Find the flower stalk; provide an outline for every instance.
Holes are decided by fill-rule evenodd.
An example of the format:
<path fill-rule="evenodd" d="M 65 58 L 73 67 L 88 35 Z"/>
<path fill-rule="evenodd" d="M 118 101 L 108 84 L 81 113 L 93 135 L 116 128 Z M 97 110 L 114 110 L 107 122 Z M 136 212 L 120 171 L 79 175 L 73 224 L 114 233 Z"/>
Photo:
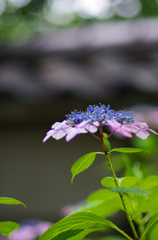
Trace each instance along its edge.
<path fill-rule="evenodd" d="M 121 199 L 126 215 L 130 226 L 132 231 L 135 238 L 135 240 L 139 240 L 138 235 L 137 233 L 131 217 L 129 213 L 128 212 L 126 205 L 126 203 L 124 199 L 124 197 L 122 193 L 119 193 L 119 195 Z M 110 160 L 110 157 L 106 147 L 102 141 L 103 148 L 106 158 L 107 162 L 113 177 L 116 187 L 120 187 L 120 185 L 118 181 L 114 170 L 112 164 Z"/>

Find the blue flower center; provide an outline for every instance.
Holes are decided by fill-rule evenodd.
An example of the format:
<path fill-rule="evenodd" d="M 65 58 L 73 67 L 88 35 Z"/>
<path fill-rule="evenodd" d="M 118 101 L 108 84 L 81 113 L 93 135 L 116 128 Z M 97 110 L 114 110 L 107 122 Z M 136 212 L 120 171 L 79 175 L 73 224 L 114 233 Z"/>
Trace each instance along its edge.
<path fill-rule="evenodd" d="M 66 116 L 67 124 L 69 125 L 74 124 L 78 124 L 84 121 L 85 121 L 89 120 L 89 124 L 90 123 L 97 121 L 102 122 L 108 120 L 115 120 L 118 122 L 123 123 L 121 122 L 133 123 L 134 121 L 134 113 L 130 111 L 116 111 L 111 109 L 110 105 L 107 106 L 107 108 L 104 104 L 100 104 L 98 105 L 89 105 L 89 107 L 85 110 L 87 111 L 81 111 L 75 110 L 70 113 L 72 114 L 67 114 Z"/>

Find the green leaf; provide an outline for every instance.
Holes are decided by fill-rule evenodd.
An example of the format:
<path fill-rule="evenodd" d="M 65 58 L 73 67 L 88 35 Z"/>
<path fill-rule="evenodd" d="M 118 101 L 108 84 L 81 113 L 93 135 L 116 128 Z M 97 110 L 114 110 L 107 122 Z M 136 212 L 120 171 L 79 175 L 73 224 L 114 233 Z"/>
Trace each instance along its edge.
<path fill-rule="evenodd" d="M 7 221 L 5 222 L 0 222 L 0 235 L 7 235 L 5 236 L 9 237 L 9 234 L 18 228 L 19 228 L 19 224 L 14 222 Z"/>
<path fill-rule="evenodd" d="M 102 200 L 103 202 L 102 204 L 98 206 L 91 209 L 91 212 L 98 215 L 103 217 L 107 217 L 114 213 L 118 212 L 120 210 L 124 210 L 121 200 L 118 194 L 118 193 L 110 191 L 111 190 L 105 189 L 102 189 L 98 190 L 89 195 L 89 196 L 87 199 L 88 202 L 90 202 Z M 133 214 L 134 210 L 130 199 L 129 197 L 125 195 L 124 197 L 125 199 L 127 208 L 130 214 Z"/>
<path fill-rule="evenodd" d="M 119 197 L 117 193 L 111 192 L 110 190 L 103 188 L 105 189 L 100 189 L 90 194 L 87 199 L 88 202 L 100 201 L 100 200 L 104 201 L 111 200 L 116 197 L 118 200 L 119 198 Z"/>
<path fill-rule="evenodd" d="M 124 178 L 119 178 L 119 182 L 121 187 L 130 187 L 135 185 L 138 181 L 136 177 L 122 177 Z"/>
<path fill-rule="evenodd" d="M 40 240 L 49 240 L 56 239 L 55 237 L 64 232 L 71 230 L 82 230 L 94 225 L 96 223 L 103 223 L 104 221 L 105 220 L 101 218 L 96 215 L 92 214 L 85 212 L 87 213 L 78 213 L 70 215 L 67 217 L 61 220 L 55 224 L 50 227 L 46 232 L 41 235 Z"/>
<path fill-rule="evenodd" d="M 137 178 L 133 177 L 124 177 L 122 178 L 117 178 L 118 182 L 119 182 L 120 186 L 125 187 L 129 187 L 135 185 L 137 182 Z M 110 188 L 115 188 L 116 186 L 115 181 L 114 183 L 113 177 L 106 177 L 101 180 L 101 184 L 105 187 Z"/>
<path fill-rule="evenodd" d="M 118 236 L 107 236 L 105 237 L 100 237 L 95 240 L 127 240 L 125 238 Z"/>
<path fill-rule="evenodd" d="M 13 205 L 17 205 L 22 204 L 26 209 L 26 205 L 23 203 L 15 199 L 6 197 L 0 197 L 0 204 L 6 204 Z"/>
<path fill-rule="evenodd" d="M 73 182 L 74 177 L 85 170 L 89 167 L 90 167 L 93 162 L 94 162 L 96 155 L 97 154 L 105 154 L 101 152 L 92 152 L 90 153 L 89 153 L 81 157 L 75 162 L 71 168 L 72 177 L 71 182 L 72 184 Z"/>
<path fill-rule="evenodd" d="M 135 187 L 118 187 L 110 189 L 112 192 L 115 192 L 127 194 L 135 194 L 144 196 L 146 199 L 148 195 L 149 194 L 153 193 L 149 190 L 146 190 Z"/>
<path fill-rule="evenodd" d="M 145 230 L 141 237 L 142 238 L 143 238 L 152 225 L 158 220 L 158 213 L 156 213 L 151 219 L 147 225 Z"/>
<path fill-rule="evenodd" d="M 150 192 L 152 192 L 148 197 L 148 199 L 144 199 L 144 198 L 140 196 L 138 200 L 137 205 L 136 214 L 134 215 L 139 215 L 139 214 L 151 211 L 156 211 L 157 213 L 158 207 L 158 189 L 156 189 L 158 188 L 154 189 Z"/>
<path fill-rule="evenodd" d="M 91 166 L 91 165 L 94 161 L 96 156 L 96 152 L 91 152 L 93 153 L 89 153 L 81 157 L 75 162 L 71 168 L 72 177 L 71 182 L 73 182 L 74 177 L 85 170 L 89 167 Z"/>
<path fill-rule="evenodd" d="M 148 199 L 144 199 L 144 197 L 139 196 L 139 198 L 137 200 L 137 208 L 135 213 L 134 216 L 138 216 L 139 214 L 151 211 L 158 211 L 158 190 L 157 186 L 158 182 L 158 177 L 153 175 L 149 176 L 148 176 L 144 179 L 139 182 L 138 183 L 136 186 L 142 189 L 146 189 L 147 190 L 151 189 L 151 193 L 148 197 Z"/>
<path fill-rule="evenodd" d="M 98 201 L 102 201 L 102 204 L 99 205 L 90 209 L 91 213 L 93 213 L 103 217 L 107 217 L 114 213 L 115 213 L 121 209 L 121 210 L 123 209 L 122 204 L 120 198 L 118 194 L 110 191 L 111 190 L 105 189 L 100 189 L 90 194 L 87 199 L 87 202 L 91 203 L 92 202 Z"/>
<path fill-rule="evenodd" d="M 127 153 L 133 153 L 144 152 L 148 152 L 149 154 L 149 151 L 137 148 L 115 148 L 110 151 L 112 152 L 116 151 L 114 152 Z"/>
<path fill-rule="evenodd" d="M 101 229 L 99 228 L 97 229 L 82 229 L 68 230 L 61 233 L 52 239 L 57 240 L 81 240 L 86 236 L 91 233 L 97 231 L 101 231 L 105 229 Z"/>
<path fill-rule="evenodd" d="M 113 188 L 116 187 L 115 181 L 114 181 L 113 177 L 106 177 L 102 179 L 101 182 L 102 186 L 109 188 Z"/>
<path fill-rule="evenodd" d="M 72 214 L 79 212 L 86 211 L 98 206 L 102 204 L 103 202 L 103 200 L 98 201 L 88 202 L 87 202 L 77 207 L 71 211 L 71 215 Z"/>
<path fill-rule="evenodd" d="M 103 231 L 105 229 L 99 228 L 95 228 L 97 229 L 92 228 L 94 229 L 82 229 L 84 230 L 77 235 L 78 236 L 74 236 L 70 238 L 68 239 L 70 240 L 82 240 L 84 237 L 93 232 L 99 231 Z M 63 240 L 67 240 L 65 238 L 65 235 L 63 239 Z M 60 237 L 59 240 L 62 240 Z"/>
<path fill-rule="evenodd" d="M 50 227 L 47 231 L 43 233 L 39 239 L 40 240 L 54 240 L 58 239 L 54 237 L 56 237 L 60 234 L 67 231 L 73 230 L 86 229 L 95 224 L 101 224 L 106 225 L 113 228 L 118 231 L 122 234 L 128 238 L 126 239 L 132 240 L 132 238 L 131 238 L 116 226 L 116 225 L 109 221 L 94 214 L 86 212 L 79 213 L 73 214 L 61 220 L 55 224 Z"/>
<path fill-rule="evenodd" d="M 158 233 L 158 223 L 156 223 L 152 229 L 149 235 L 149 240 L 152 240 L 157 239 Z"/>

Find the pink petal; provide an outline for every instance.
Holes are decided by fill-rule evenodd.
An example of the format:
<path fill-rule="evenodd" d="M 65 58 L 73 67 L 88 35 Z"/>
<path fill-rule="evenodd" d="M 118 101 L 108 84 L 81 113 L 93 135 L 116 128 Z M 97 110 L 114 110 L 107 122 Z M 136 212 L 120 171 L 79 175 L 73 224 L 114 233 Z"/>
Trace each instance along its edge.
<path fill-rule="evenodd" d="M 114 120 L 107 120 L 108 125 L 114 129 L 114 130 L 118 129 L 121 125 L 121 124 Z"/>
<path fill-rule="evenodd" d="M 127 123 L 123 123 L 122 126 L 123 124 L 123 128 L 130 132 L 136 133 L 138 131 L 138 127 L 132 123 L 133 124 Z"/>
<path fill-rule="evenodd" d="M 148 130 L 156 135 L 158 135 L 158 133 L 152 129 L 148 129 Z"/>
<path fill-rule="evenodd" d="M 91 125 L 87 125 L 86 128 L 89 132 L 93 133 L 97 131 L 99 129 L 95 126 Z"/>
<path fill-rule="evenodd" d="M 97 127 L 100 126 L 100 122 L 99 121 L 95 121 L 94 123 L 93 121 L 93 125 Z"/>
<path fill-rule="evenodd" d="M 118 132 L 127 137 L 132 138 L 132 136 L 131 132 L 128 131 L 120 127 L 121 128 L 119 128 L 115 131 Z"/>
<path fill-rule="evenodd" d="M 148 129 L 148 125 L 144 122 L 135 122 L 135 125 L 136 123 L 138 127 L 145 130 Z"/>
<path fill-rule="evenodd" d="M 140 130 L 142 131 L 137 131 L 139 132 L 135 133 L 137 137 L 138 137 L 144 140 L 150 135 L 146 130 Z"/>

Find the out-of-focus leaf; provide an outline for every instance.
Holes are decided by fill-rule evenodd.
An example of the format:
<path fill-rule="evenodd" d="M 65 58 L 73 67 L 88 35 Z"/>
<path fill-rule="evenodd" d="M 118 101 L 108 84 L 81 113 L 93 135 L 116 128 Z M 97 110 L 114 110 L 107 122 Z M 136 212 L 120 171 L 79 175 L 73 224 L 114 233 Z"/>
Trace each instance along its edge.
<path fill-rule="evenodd" d="M 137 185 L 139 188 L 146 189 L 150 189 L 158 187 L 158 176 L 154 175 L 149 175 L 151 176 L 148 176 L 140 181 Z"/>
<path fill-rule="evenodd" d="M 149 153 L 149 151 L 137 148 L 115 148 L 110 151 L 113 152 L 116 151 L 114 152 L 127 153 L 132 153 L 145 152 Z"/>
<path fill-rule="evenodd" d="M 149 239 L 148 237 L 149 240 L 153 240 L 157 239 L 158 235 L 158 223 L 156 223 L 152 229 L 149 235 Z"/>
<path fill-rule="evenodd" d="M 19 224 L 14 222 L 6 221 L 4 222 L 0 222 L 0 235 L 7 235 L 5 236 L 9 237 L 10 233 L 14 231 L 18 228 L 19 228 Z"/>
<path fill-rule="evenodd" d="M 119 212 L 117 211 L 122 210 L 124 211 L 120 197 L 118 194 L 119 193 L 111 192 L 110 190 L 106 189 L 100 189 L 89 195 L 89 196 L 87 199 L 88 202 L 90 202 L 102 200 L 103 202 L 102 204 L 98 206 L 91 209 L 91 212 L 98 215 L 103 217 L 107 217 L 114 213 Z M 126 203 L 127 208 L 131 215 L 132 214 L 134 213 L 133 205 L 132 207 L 131 199 L 128 198 L 130 197 L 124 196 Z"/>
<path fill-rule="evenodd" d="M 103 202 L 102 204 L 91 209 L 91 212 L 98 215 L 103 217 L 107 217 L 116 212 L 122 209 L 122 204 L 120 199 L 117 193 L 112 192 L 107 189 L 100 189 L 90 194 L 87 199 L 87 202 L 101 201 Z"/>
<path fill-rule="evenodd" d="M 105 237 L 100 237 L 95 240 L 127 240 L 123 237 L 117 236 L 107 236 Z"/>
<path fill-rule="evenodd" d="M 123 187 L 129 187 L 134 186 L 137 182 L 138 181 L 136 177 L 122 177 L 124 178 L 119 178 L 120 186 Z"/>
<path fill-rule="evenodd" d="M 156 213 L 151 219 L 148 223 L 144 232 L 141 237 L 143 240 L 143 238 L 146 234 L 147 232 L 150 228 L 158 219 L 158 213 Z"/>
<path fill-rule="evenodd" d="M 118 194 L 110 191 L 111 190 L 105 189 L 100 189 L 92 193 L 88 196 L 87 201 L 90 202 L 101 200 L 107 201 L 108 200 L 112 200 L 114 198 L 118 198 L 119 200 Z"/>
<path fill-rule="evenodd" d="M 141 180 L 143 177 L 143 173 L 140 167 L 141 164 L 139 164 L 141 163 L 137 161 L 133 164 L 132 169 L 133 174 L 137 179 Z"/>
<path fill-rule="evenodd" d="M 98 201 L 88 202 L 81 205 L 72 210 L 71 214 L 73 214 L 79 212 L 90 210 L 93 208 L 98 206 L 102 204 L 103 202 L 103 200 Z"/>
<path fill-rule="evenodd" d="M 103 231 L 105 229 L 99 228 L 95 228 L 97 229 L 82 229 L 68 230 L 60 233 L 60 234 L 53 238 L 55 240 L 82 240 L 84 237 L 93 232 L 99 231 Z"/>
<path fill-rule="evenodd" d="M 0 204 L 6 204 L 13 205 L 17 205 L 22 204 L 26 209 L 26 205 L 23 203 L 15 199 L 6 197 L 0 197 Z"/>
<path fill-rule="evenodd" d="M 141 213 L 143 213 L 151 211 L 158 211 L 158 189 L 156 189 L 158 188 L 154 189 L 150 192 L 152 192 L 148 197 L 148 199 L 143 198 L 145 197 L 139 196 L 137 203 L 137 207 L 136 214 L 139 215 Z"/>

